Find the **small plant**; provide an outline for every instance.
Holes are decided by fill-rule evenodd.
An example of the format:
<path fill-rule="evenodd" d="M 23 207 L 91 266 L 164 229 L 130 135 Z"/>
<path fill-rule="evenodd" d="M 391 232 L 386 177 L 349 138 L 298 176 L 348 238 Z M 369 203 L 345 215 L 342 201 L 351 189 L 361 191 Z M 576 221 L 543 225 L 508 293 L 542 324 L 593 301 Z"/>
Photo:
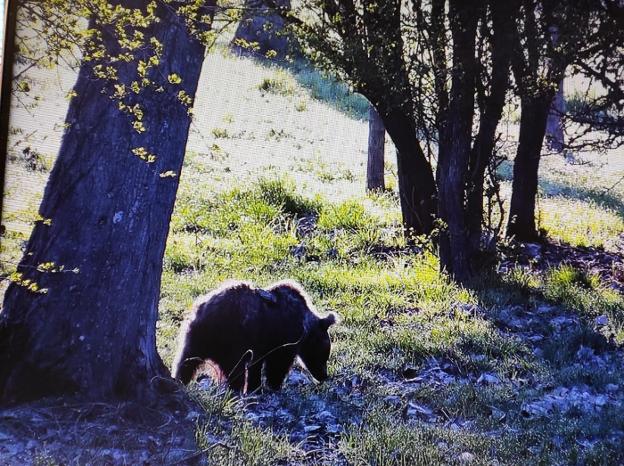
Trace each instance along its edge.
<path fill-rule="evenodd" d="M 50 170 L 50 165 L 44 156 L 34 149 L 33 150 L 29 145 L 22 150 L 20 154 L 16 155 L 12 154 L 8 157 L 10 161 L 18 161 L 23 164 L 28 171 L 37 172 L 46 172 Z"/>
<path fill-rule="evenodd" d="M 226 139 L 231 137 L 227 129 L 223 128 L 213 128 L 212 131 L 212 135 L 217 139 Z"/>
<path fill-rule="evenodd" d="M 269 93 L 284 96 L 293 96 L 295 93 L 295 83 L 292 77 L 286 72 L 282 70 L 277 70 L 273 76 L 264 78 L 258 86 L 259 90 L 264 93 Z"/>
<path fill-rule="evenodd" d="M 295 104 L 295 108 L 297 112 L 303 112 L 307 110 L 307 102 L 304 100 L 300 100 Z"/>
<path fill-rule="evenodd" d="M 284 212 L 291 215 L 298 216 L 311 215 L 318 211 L 320 207 L 319 201 L 315 199 L 307 199 L 296 192 L 295 182 L 287 178 L 270 179 L 266 178 L 259 181 L 255 190 L 255 194 L 272 205 L 281 207 Z"/>
<path fill-rule="evenodd" d="M 229 154 L 221 147 L 215 143 L 211 145 L 210 150 L 210 156 L 212 160 L 221 161 L 222 161 L 226 160 L 229 156 Z"/>
<path fill-rule="evenodd" d="M 274 139 L 277 141 L 279 141 L 283 139 L 290 139 L 294 137 L 289 133 L 284 130 L 285 129 L 276 130 L 273 128 L 271 128 L 267 136 L 267 139 Z"/>

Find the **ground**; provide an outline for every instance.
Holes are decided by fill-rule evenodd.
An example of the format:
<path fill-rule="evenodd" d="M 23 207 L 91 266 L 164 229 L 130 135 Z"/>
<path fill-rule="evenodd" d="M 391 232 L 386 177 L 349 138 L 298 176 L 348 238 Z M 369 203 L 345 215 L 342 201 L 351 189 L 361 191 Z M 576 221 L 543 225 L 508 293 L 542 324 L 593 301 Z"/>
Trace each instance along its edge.
<path fill-rule="evenodd" d="M 573 165 L 554 155 L 545 157 L 540 174 L 539 224 L 549 239 L 544 245 L 501 244 L 499 260 L 472 290 L 459 288 L 438 273 L 438 261 L 427 245 L 408 248 L 400 230 L 393 147 L 388 140 L 387 193 L 367 195 L 364 189 L 367 139 L 366 102 L 311 70 L 281 68 L 216 51 L 206 60 L 166 255 L 158 328 L 158 348 L 167 365 L 172 363 L 178 329 L 194 298 L 228 279 L 248 279 L 264 285 L 286 277 L 300 281 L 321 311 L 338 311 L 342 320 L 332 331 L 331 380 L 316 385 L 301 367 L 294 368 L 281 392 L 238 397 L 204 379 L 188 389 L 198 407 L 179 415 L 192 424 L 198 453 L 186 458 L 174 440 L 167 442 L 168 427 L 153 430 L 171 418 L 134 420 L 131 428 L 118 414 L 121 406 L 109 407 L 97 427 L 71 406 L 61 412 L 52 404 L 0 412 L 0 458 L 11 464 L 123 464 L 179 462 L 204 459 L 210 464 L 619 464 L 624 462 L 624 365 L 621 344 L 624 340 L 624 153 L 580 154 Z M 46 70 L 33 77 L 35 85 L 44 86 L 44 98 L 36 108 L 15 112 L 8 177 L 7 232 L 2 242 L 2 272 L 10 272 L 17 261 L 58 144 L 72 73 Z M 511 109 L 501 131 L 510 138 L 504 149 L 512 153 L 518 118 Z M 504 200 L 509 198 L 511 163 L 506 162 L 499 169 Z M 139 445 L 124 445 L 123 436 L 107 435 L 108 429 L 131 429 Z M 82 423 L 96 433 L 86 439 L 73 435 L 70 427 Z M 155 455 L 153 447 L 176 450 L 175 460 Z M 37 412 L 50 422 L 40 429 Z"/>

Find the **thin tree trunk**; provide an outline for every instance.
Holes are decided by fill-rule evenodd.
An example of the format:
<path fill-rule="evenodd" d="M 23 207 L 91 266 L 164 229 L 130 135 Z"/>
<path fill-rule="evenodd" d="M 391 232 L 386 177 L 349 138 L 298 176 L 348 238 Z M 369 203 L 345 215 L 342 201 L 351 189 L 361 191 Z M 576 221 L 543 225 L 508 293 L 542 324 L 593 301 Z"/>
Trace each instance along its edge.
<path fill-rule="evenodd" d="M 367 190 L 372 191 L 381 191 L 385 190 L 384 171 L 385 135 L 385 127 L 381 118 L 372 104 L 369 108 L 369 126 L 368 149 L 367 176 Z"/>
<path fill-rule="evenodd" d="M 535 241 L 538 237 L 535 220 L 535 204 L 538 185 L 538 177 L 539 165 L 546 128 L 546 123 L 552 98 L 552 93 L 536 97 L 524 97 L 521 101 L 521 115 L 519 143 L 514 163 L 512 194 L 510 209 L 510 215 L 507 230 L 507 236 L 512 236 L 521 241 Z"/>
<path fill-rule="evenodd" d="M 518 10 L 518 2 L 511 0 L 502 3 L 494 0 L 490 2 L 492 13 L 493 31 L 492 56 L 492 70 L 491 79 L 489 84 L 490 92 L 485 104 L 485 109 L 481 115 L 478 132 L 471 152 L 469 165 L 470 177 L 467 193 L 467 224 L 469 232 L 470 249 L 474 252 L 480 250 L 483 220 L 483 203 L 485 172 L 493 154 L 498 124 L 501 118 L 510 81 L 509 77 L 511 53 L 511 49 L 513 42 L 513 22 Z"/>
<path fill-rule="evenodd" d="M 470 248 L 464 203 L 470 153 L 475 89 L 475 45 L 477 21 L 479 14 L 479 2 L 464 2 L 456 0 L 450 2 L 449 16 L 453 41 L 453 68 L 449 107 L 440 139 L 437 174 L 438 188 L 438 214 L 446 225 L 441 231 L 439 245 L 440 267 L 461 283 L 469 281 L 473 272 L 470 260 L 472 256 Z"/>
<path fill-rule="evenodd" d="M 442 132 L 446 113 L 448 108 L 449 98 L 447 87 L 448 68 L 447 59 L 448 42 L 446 24 L 446 0 L 431 0 L 431 39 L 432 55 L 434 71 L 434 87 L 437 100 L 437 107 L 436 123 L 438 131 Z"/>
<path fill-rule="evenodd" d="M 546 141 L 549 148 L 558 153 L 562 153 L 564 149 L 565 144 L 562 117 L 565 112 L 564 85 L 564 80 L 562 79 L 559 83 L 558 89 L 553 99 L 547 120 L 546 131 Z"/>
<path fill-rule="evenodd" d="M 436 187 L 431 168 L 423 152 L 416 134 L 416 130 L 413 118 L 400 112 L 393 112 L 382 117 L 387 131 L 397 150 L 398 180 L 402 214 L 404 226 L 408 234 L 408 240 L 413 235 L 427 234 L 432 232 L 436 209 Z"/>
<path fill-rule="evenodd" d="M 106 82 L 93 77 L 93 62 L 83 62 L 66 119 L 67 126 L 58 157 L 49 179 L 40 209 L 41 216 L 52 223 L 37 221 L 18 269 L 25 279 L 30 279 L 49 292 L 35 293 L 14 282 L 7 290 L 0 319 L 0 402 L 13 402 L 51 395 L 79 395 L 88 399 L 104 399 L 112 397 L 143 398 L 154 393 L 152 380 L 169 375 L 156 350 L 155 326 L 157 318 L 163 256 L 190 124 L 188 109 L 177 98 L 182 89 L 192 98 L 195 94 L 204 54 L 204 47 L 189 34 L 184 24 L 169 7 L 158 6 L 157 13 L 161 20 L 144 31 L 146 38 L 154 37 L 165 46 L 157 69 L 149 75 L 155 84 L 128 98 L 143 109 L 144 134 L 132 127 L 132 119 L 117 108 L 117 102 L 102 92 Z M 137 60 L 117 67 L 120 82 L 129 85 L 136 75 Z M 142 159 L 132 151 L 138 147 L 157 157 L 151 164 Z M 47 262 L 65 270 L 50 274 L 39 271 Z M 116 41 L 104 33 L 104 43 L 110 51 L 114 49 Z M 166 77 L 175 74 L 182 78 L 181 84 L 171 84 Z"/>

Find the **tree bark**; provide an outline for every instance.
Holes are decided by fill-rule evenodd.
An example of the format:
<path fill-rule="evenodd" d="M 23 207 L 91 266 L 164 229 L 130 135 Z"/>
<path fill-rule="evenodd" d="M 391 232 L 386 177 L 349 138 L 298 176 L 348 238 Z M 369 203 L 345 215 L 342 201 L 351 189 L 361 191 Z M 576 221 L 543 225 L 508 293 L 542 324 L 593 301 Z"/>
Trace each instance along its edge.
<path fill-rule="evenodd" d="M 398 180 L 403 224 L 408 234 L 409 241 L 413 235 L 426 234 L 432 232 L 436 209 L 436 188 L 430 164 L 427 160 L 416 135 L 415 123 L 410 116 L 398 111 L 394 111 L 382 116 L 385 127 L 397 150 Z"/>
<path fill-rule="evenodd" d="M 480 117 L 479 128 L 470 156 L 469 166 L 470 176 L 467 192 L 467 222 L 470 248 L 473 252 L 477 252 L 481 245 L 483 218 L 483 203 L 485 172 L 492 157 L 496 138 L 496 130 L 501 119 L 510 82 L 509 75 L 514 22 L 519 6 L 517 1 L 510 0 L 502 3 L 495 0 L 489 2 L 492 14 L 493 31 L 492 46 L 492 69 L 489 87 L 490 91 L 485 103 L 485 108 Z"/>
<path fill-rule="evenodd" d="M 555 12 L 558 2 L 526 3 L 524 13 L 524 34 L 517 28 L 514 33 L 514 44 L 512 56 L 512 68 L 521 100 L 521 117 L 519 143 L 514 164 L 514 174 L 511 203 L 506 235 L 521 241 L 533 241 L 539 238 L 535 222 L 535 203 L 537 194 L 539 165 L 543 143 L 545 138 L 547 121 L 557 86 L 564 79 L 566 67 L 576 52 L 566 50 L 560 47 L 560 30 Z"/>
<path fill-rule="evenodd" d="M 414 102 L 408 67 L 405 61 L 405 51 L 401 28 L 401 1 L 380 2 L 362 11 L 362 20 L 366 27 L 366 34 L 362 34 L 365 46 L 360 58 L 355 61 L 355 75 L 359 77 L 357 89 L 373 104 L 397 150 L 398 181 L 403 223 L 409 243 L 418 235 L 431 233 L 436 211 L 436 187 L 430 163 L 426 159 L 418 138 L 414 114 Z M 353 22 L 347 32 L 358 32 L 357 14 L 351 12 Z M 357 35 L 352 34 L 353 40 L 357 40 Z"/>
<path fill-rule="evenodd" d="M 559 83 L 557 91 L 553 99 L 547 119 L 546 130 L 546 141 L 549 148 L 558 153 L 562 153 L 564 149 L 565 143 L 562 117 L 565 112 L 564 85 L 564 80 L 562 79 Z"/>
<path fill-rule="evenodd" d="M 29 400 L 51 395 L 78 395 L 86 399 L 145 398 L 153 393 L 153 379 L 169 375 L 156 350 L 155 326 L 157 318 L 163 256 L 191 119 L 186 107 L 177 98 L 182 89 L 192 98 L 195 94 L 204 54 L 204 46 L 189 34 L 184 23 L 169 6 L 159 5 L 156 15 L 161 19 L 144 30 L 146 38 L 154 37 L 164 45 L 158 68 L 148 75 L 156 84 L 143 88 L 139 94 L 129 93 L 130 104 L 139 104 L 143 110 L 144 134 L 134 130 L 131 118 L 119 110 L 105 81 L 93 77 L 93 62 L 83 61 L 66 118 L 67 128 L 40 207 L 40 215 L 52 222 L 37 222 L 17 271 L 49 292 L 35 293 L 14 281 L 7 290 L 0 319 L 0 403 L 7 403 Z M 134 61 L 117 65 L 119 82 L 128 85 L 135 79 L 140 52 Z M 151 163 L 141 159 L 131 151 L 141 146 L 157 158 Z M 103 26 L 104 45 L 111 51 L 118 46 Z M 42 272 L 43 264 L 51 262 L 65 269 L 56 273 Z M 167 78 L 174 73 L 182 78 L 181 84 L 171 84 Z M 136 7 L 136 2 L 123 1 L 121 6 Z M 172 171 L 176 176 L 161 176 Z M 91 27 L 100 27 L 92 20 Z"/>
<path fill-rule="evenodd" d="M 520 241 L 535 241 L 538 237 L 535 220 L 535 202 L 537 193 L 539 164 L 546 128 L 546 123 L 552 99 L 552 93 L 548 93 L 533 97 L 522 97 L 521 102 L 521 115 L 519 143 L 514 163 L 512 193 L 509 219 L 506 236 L 513 237 Z"/>
<path fill-rule="evenodd" d="M 385 140 L 385 127 L 381 118 L 372 104 L 369 108 L 369 126 L 368 149 L 367 176 L 367 190 L 372 191 L 381 191 L 385 190 L 384 170 Z"/>
<path fill-rule="evenodd" d="M 465 191 L 472 138 L 471 134 L 474 111 L 475 71 L 475 45 L 477 21 L 479 14 L 479 2 L 466 2 L 456 0 L 450 2 L 449 17 L 453 42 L 453 70 L 449 106 L 440 136 L 437 176 L 438 194 L 438 215 L 445 224 L 440 233 L 439 247 L 440 267 L 460 283 L 468 283 L 473 273 L 465 207 Z"/>

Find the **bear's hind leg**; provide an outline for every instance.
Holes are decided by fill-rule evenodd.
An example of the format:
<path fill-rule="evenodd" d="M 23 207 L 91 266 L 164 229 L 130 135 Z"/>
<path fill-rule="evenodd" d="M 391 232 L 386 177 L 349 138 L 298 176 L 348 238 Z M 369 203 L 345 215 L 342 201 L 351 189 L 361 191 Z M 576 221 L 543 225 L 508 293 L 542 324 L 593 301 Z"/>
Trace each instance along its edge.
<path fill-rule="evenodd" d="M 249 350 L 238 359 L 229 361 L 221 366 L 227 378 L 228 384 L 233 391 L 243 392 L 247 383 L 248 373 L 248 367 L 250 362 L 253 357 L 253 352 Z"/>
<path fill-rule="evenodd" d="M 265 369 L 267 383 L 270 388 L 274 390 L 279 390 L 281 387 L 294 361 L 296 354 L 293 350 L 280 350 L 267 357 Z"/>
<path fill-rule="evenodd" d="M 257 391 L 261 386 L 261 377 L 263 360 L 259 360 L 261 361 L 256 360 L 251 363 L 248 367 L 247 376 L 247 384 L 246 393 L 252 393 Z"/>

